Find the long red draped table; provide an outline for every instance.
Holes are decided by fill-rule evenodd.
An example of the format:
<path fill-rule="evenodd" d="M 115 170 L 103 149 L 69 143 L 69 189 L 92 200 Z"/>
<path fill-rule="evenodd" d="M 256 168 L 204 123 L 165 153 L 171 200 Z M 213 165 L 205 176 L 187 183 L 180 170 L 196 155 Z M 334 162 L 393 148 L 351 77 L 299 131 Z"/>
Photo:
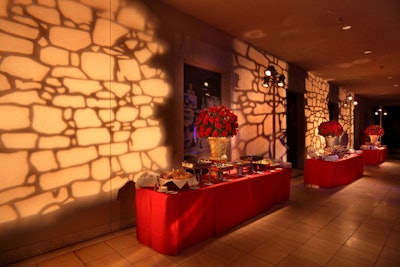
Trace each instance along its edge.
<path fill-rule="evenodd" d="M 363 163 L 366 165 L 378 165 L 386 161 L 387 159 L 387 147 L 385 146 L 375 149 L 367 150 L 366 149 L 362 149 L 363 155 Z"/>
<path fill-rule="evenodd" d="M 136 219 L 137 237 L 140 242 L 163 254 L 170 255 L 177 255 L 184 249 L 194 244 L 220 234 L 265 211 L 277 204 L 282 203 L 289 199 L 290 189 L 291 169 L 284 169 L 273 172 L 266 172 L 262 174 L 253 174 L 243 178 L 227 177 L 231 181 L 221 182 L 194 190 L 188 190 L 173 194 L 160 193 L 148 188 L 136 188 Z"/>
<path fill-rule="evenodd" d="M 363 156 L 358 154 L 351 154 L 350 156 L 340 159 L 336 161 L 326 161 L 315 159 L 307 159 L 305 164 L 304 175 L 304 184 L 314 185 L 322 187 L 331 188 L 349 184 L 356 179 L 361 177 L 363 174 Z"/>

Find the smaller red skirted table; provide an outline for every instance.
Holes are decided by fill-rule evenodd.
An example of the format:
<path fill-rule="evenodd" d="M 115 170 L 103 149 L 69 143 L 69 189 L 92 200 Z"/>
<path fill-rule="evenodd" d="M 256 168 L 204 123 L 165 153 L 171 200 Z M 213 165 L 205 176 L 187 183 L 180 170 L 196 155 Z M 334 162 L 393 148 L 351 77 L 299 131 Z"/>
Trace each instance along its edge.
<path fill-rule="evenodd" d="M 362 149 L 363 155 L 363 161 L 364 165 L 378 165 L 386 161 L 387 159 L 387 147 L 385 146 L 383 146 L 378 148 L 369 150 L 367 149 Z"/>
<path fill-rule="evenodd" d="M 363 159 L 362 155 L 356 154 L 352 154 L 336 161 L 326 161 L 315 159 L 307 159 L 305 164 L 304 177 L 304 184 L 314 185 L 322 187 L 331 188 L 349 184 L 354 180 L 361 177 L 363 174 Z"/>
<path fill-rule="evenodd" d="M 239 178 L 232 176 L 223 176 L 232 180 L 227 182 L 218 182 L 213 185 L 193 190 L 186 190 L 173 195 L 164 193 L 160 193 L 148 188 L 136 188 L 136 227 L 138 240 L 143 244 L 153 248 L 157 252 L 169 255 L 177 255 L 185 248 L 199 242 L 220 234 L 253 217 L 269 209 L 276 204 L 281 203 L 289 199 L 290 191 L 291 169 L 284 169 L 273 172 L 266 172 L 262 174 L 254 174 Z"/>

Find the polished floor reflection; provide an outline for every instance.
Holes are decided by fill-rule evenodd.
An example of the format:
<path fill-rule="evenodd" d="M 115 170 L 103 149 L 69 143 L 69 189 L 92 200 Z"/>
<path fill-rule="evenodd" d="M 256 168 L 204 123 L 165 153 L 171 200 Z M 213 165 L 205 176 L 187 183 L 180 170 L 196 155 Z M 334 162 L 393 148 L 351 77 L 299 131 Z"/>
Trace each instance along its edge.
<path fill-rule="evenodd" d="M 12 266 L 59 266 L 188 266 L 192 267 L 201 266 L 312 266 L 400 266 L 400 160 L 390 160 L 379 166 L 364 166 L 364 176 L 349 185 L 333 189 L 313 188 L 303 185 L 303 175 L 292 179 L 291 197 L 288 202 L 218 237 L 188 248 L 180 256 L 166 256 L 158 253 L 138 242 L 135 236 L 135 227 L 65 248 L 17 263 Z"/>

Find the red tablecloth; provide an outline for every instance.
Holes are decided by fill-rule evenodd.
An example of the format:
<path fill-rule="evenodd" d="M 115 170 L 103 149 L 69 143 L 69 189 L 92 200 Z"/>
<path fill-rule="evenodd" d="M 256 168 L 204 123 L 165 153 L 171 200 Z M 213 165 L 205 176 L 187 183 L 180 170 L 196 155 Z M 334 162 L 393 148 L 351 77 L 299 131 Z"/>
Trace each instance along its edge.
<path fill-rule="evenodd" d="M 224 232 L 260 213 L 267 210 L 276 204 L 281 203 L 289 199 L 291 173 L 291 169 L 283 169 L 272 173 L 256 174 L 241 178 L 233 178 L 228 182 L 222 182 L 195 190 L 189 190 L 173 195 L 157 192 L 151 189 L 143 188 L 136 189 L 137 237 L 140 242 L 152 248 L 158 252 L 169 255 L 177 255 L 186 247 Z"/>
<path fill-rule="evenodd" d="M 363 174 L 363 159 L 362 155 L 353 154 L 349 157 L 343 158 L 333 162 L 313 159 L 307 159 L 305 164 L 304 177 L 304 183 L 307 184 L 330 188 L 349 184 L 354 180 L 362 176 Z"/>
<path fill-rule="evenodd" d="M 380 147 L 377 149 L 370 150 L 366 150 L 362 149 L 363 155 L 363 163 L 366 165 L 377 165 L 382 163 L 386 161 L 387 159 L 387 147 L 385 146 L 381 147 Z"/>

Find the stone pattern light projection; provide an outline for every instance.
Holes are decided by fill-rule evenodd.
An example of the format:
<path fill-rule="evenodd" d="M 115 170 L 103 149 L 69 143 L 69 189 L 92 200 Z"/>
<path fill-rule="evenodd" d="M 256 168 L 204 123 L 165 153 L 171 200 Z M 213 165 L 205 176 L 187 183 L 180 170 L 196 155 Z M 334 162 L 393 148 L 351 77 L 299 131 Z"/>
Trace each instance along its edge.
<path fill-rule="evenodd" d="M 149 59 L 165 52 L 167 47 L 155 37 L 156 21 L 150 20 L 145 8 L 136 2 L 93 0 L 16 1 L 1 1 L 0 8 L 0 204 L 0 223 L 9 222 L 28 216 L 45 214 L 59 209 L 64 204 L 81 200 L 88 196 L 108 194 L 120 188 L 144 169 L 157 170 L 167 167 L 168 150 L 163 141 L 163 127 L 155 116 L 155 109 L 164 103 L 170 92 L 170 86 L 165 81 L 166 75 L 162 70 L 148 65 Z"/>
<path fill-rule="evenodd" d="M 308 76 L 306 80 L 305 107 L 306 129 L 306 139 L 305 141 L 306 149 L 311 148 L 322 149 L 325 145 L 322 137 L 318 135 L 318 128 L 319 124 L 325 121 L 329 120 L 329 111 L 328 106 L 327 97 L 329 93 L 329 85 L 327 81 L 312 74 L 313 73 L 308 73 Z"/>
<path fill-rule="evenodd" d="M 346 98 L 349 96 L 355 97 L 355 95 L 346 91 L 344 88 L 339 88 L 339 102 L 340 100 L 339 107 L 340 107 L 339 120 L 343 127 L 344 133 L 347 133 L 349 138 L 348 141 L 348 147 L 350 148 L 354 148 L 354 110 L 357 107 L 351 104 L 346 105 L 343 103 L 348 102 Z"/>
<path fill-rule="evenodd" d="M 238 116 L 239 126 L 240 124 L 238 135 L 233 139 L 232 159 L 237 160 L 242 155 L 261 155 L 267 158 L 273 158 L 273 92 L 271 87 L 267 88 L 262 86 L 265 71 L 269 65 L 273 65 L 279 73 L 284 74 L 287 78 L 288 68 L 287 63 L 258 50 L 237 39 L 234 45 L 234 60 L 235 74 L 237 78 L 234 85 L 233 100 L 233 107 Z M 286 92 L 285 88 L 277 88 L 275 100 L 276 124 L 276 158 L 286 160 L 286 156 L 287 148 L 285 144 L 286 140 Z"/>
<path fill-rule="evenodd" d="M 318 135 L 318 126 L 323 122 L 329 120 L 329 111 L 327 98 L 329 93 L 329 83 L 325 80 L 316 76 L 309 72 L 306 80 L 305 107 L 306 129 L 306 138 L 305 142 L 306 150 L 311 149 L 316 149 L 322 151 L 325 147 L 325 140 L 323 136 Z M 351 130 L 353 123 L 350 116 L 350 112 L 348 108 L 340 108 L 339 117 L 339 122 L 343 127 L 344 131 L 347 131 L 349 135 L 349 144 L 353 138 Z M 339 99 L 343 99 L 343 95 L 346 95 L 345 90 L 341 88 L 339 92 Z"/>

